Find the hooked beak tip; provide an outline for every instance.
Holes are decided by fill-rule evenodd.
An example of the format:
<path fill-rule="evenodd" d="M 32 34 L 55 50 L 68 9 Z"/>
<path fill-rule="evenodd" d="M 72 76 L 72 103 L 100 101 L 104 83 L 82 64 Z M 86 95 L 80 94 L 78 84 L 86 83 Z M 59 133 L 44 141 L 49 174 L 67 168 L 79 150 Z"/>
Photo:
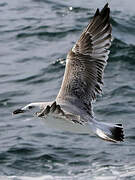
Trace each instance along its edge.
<path fill-rule="evenodd" d="M 16 114 L 23 113 L 25 111 L 21 109 L 16 109 L 18 110 L 13 111 L 12 115 L 13 113 L 13 115 Z"/>

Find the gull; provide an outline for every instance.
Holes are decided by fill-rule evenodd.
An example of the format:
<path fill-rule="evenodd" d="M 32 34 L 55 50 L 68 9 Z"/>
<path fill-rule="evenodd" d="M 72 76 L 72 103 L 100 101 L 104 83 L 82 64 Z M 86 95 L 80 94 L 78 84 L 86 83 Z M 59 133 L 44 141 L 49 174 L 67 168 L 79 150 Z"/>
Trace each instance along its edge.
<path fill-rule="evenodd" d="M 31 103 L 22 108 L 20 108 L 14 111 L 13 114 L 17 114 L 27 112 L 36 107 L 40 109 L 40 111 L 36 112 L 36 116 L 40 118 L 47 119 L 48 123 L 52 123 L 52 126 L 57 127 L 64 128 L 64 130 L 73 132 L 91 134 L 91 132 L 95 134 L 102 139 L 108 141 L 116 143 L 116 142 L 123 141 L 124 139 L 123 127 L 122 124 L 116 124 L 98 121 L 94 115 L 93 110 L 93 102 L 95 102 L 97 94 L 102 94 L 103 78 L 104 70 L 107 63 L 109 53 L 109 49 L 111 45 L 112 37 L 112 28 L 110 22 L 110 9 L 107 3 L 101 11 L 97 9 L 92 19 L 82 33 L 79 39 L 75 44 L 71 50 L 67 54 L 65 71 L 61 87 L 57 96 L 55 100 L 50 102 L 39 102 Z"/>

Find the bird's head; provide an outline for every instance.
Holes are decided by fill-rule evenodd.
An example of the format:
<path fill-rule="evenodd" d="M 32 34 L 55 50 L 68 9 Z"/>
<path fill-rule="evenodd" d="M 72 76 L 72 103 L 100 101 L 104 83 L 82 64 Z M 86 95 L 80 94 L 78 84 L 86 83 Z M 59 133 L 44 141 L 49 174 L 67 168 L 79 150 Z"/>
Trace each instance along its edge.
<path fill-rule="evenodd" d="M 46 107 L 48 107 L 46 106 L 51 104 L 51 102 L 34 102 L 36 103 L 31 103 L 22 108 L 17 109 L 14 111 L 13 112 L 14 115 L 27 112 L 31 112 L 35 114 L 36 114 L 40 113 L 37 111 L 41 110 L 40 111 L 44 109 Z"/>
<path fill-rule="evenodd" d="M 44 103 L 31 103 L 22 108 L 17 109 L 14 111 L 13 112 L 14 115 L 27 112 L 35 112 L 33 111 L 37 112 L 36 111 L 43 108 L 44 107 Z"/>
<path fill-rule="evenodd" d="M 30 104 L 22 108 L 16 109 L 17 110 L 13 111 L 13 114 L 18 114 L 27 112 L 34 109 L 36 107 Z"/>
<path fill-rule="evenodd" d="M 14 111 L 13 112 L 14 115 L 17 114 L 28 112 L 34 109 L 35 109 L 36 106 L 29 104 L 28 105 L 22 108 L 17 109 Z"/>

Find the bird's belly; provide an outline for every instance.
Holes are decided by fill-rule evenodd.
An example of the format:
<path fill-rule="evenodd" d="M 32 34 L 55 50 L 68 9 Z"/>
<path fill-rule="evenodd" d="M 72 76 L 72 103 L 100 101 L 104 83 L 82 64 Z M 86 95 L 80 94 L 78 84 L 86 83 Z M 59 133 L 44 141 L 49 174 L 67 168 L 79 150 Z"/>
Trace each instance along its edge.
<path fill-rule="evenodd" d="M 53 115 L 49 115 L 49 116 L 46 117 L 48 118 L 43 118 L 43 120 L 45 124 L 46 127 L 48 128 L 52 128 L 56 130 L 69 132 L 76 133 L 89 134 L 93 133 L 92 132 L 90 125 L 89 126 L 86 122 L 84 125 L 82 125 L 78 123 L 74 123 L 70 120 L 62 118 L 51 116 Z"/>

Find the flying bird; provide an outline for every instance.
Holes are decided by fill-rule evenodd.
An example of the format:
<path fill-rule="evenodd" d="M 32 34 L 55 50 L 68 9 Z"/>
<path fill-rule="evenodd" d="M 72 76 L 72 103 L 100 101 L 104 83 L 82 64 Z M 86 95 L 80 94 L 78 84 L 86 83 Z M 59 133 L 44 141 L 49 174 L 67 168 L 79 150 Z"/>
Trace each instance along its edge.
<path fill-rule="evenodd" d="M 55 100 L 50 102 L 39 102 L 31 103 L 22 108 L 15 110 L 12 114 L 17 114 L 26 112 L 36 107 L 40 108 L 40 112 L 36 112 L 36 116 L 40 118 L 48 119 L 48 123 L 52 123 L 53 127 L 58 125 L 65 130 L 79 133 L 90 133 L 92 132 L 102 139 L 107 141 L 114 142 L 123 141 L 124 139 L 123 128 L 122 124 L 117 124 L 109 123 L 98 121 L 94 115 L 93 110 L 93 103 L 96 99 L 96 95 L 102 93 L 103 79 L 103 75 L 105 67 L 107 63 L 109 53 L 109 49 L 111 45 L 112 37 L 112 28 L 110 22 L 110 9 L 107 3 L 101 11 L 97 9 L 92 19 L 82 33 L 79 39 L 72 48 L 67 54 L 65 71 L 61 87 L 57 96 Z"/>

